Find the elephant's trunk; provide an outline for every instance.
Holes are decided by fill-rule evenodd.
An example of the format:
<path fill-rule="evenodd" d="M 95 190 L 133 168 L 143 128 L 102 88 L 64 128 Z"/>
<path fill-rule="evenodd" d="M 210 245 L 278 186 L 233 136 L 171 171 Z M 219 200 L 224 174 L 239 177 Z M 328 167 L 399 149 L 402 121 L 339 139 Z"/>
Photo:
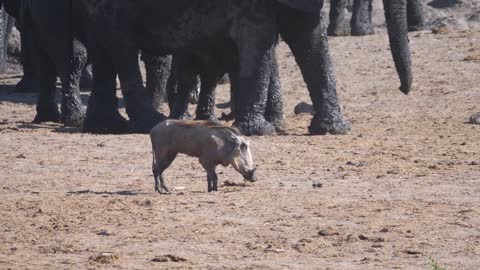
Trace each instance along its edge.
<path fill-rule="evenodd" d="M 395 64 L 401 83 L 400 89 L 404 94 L 408 94 L 411 89 L 412 80 L 411 59 L 409 46 L 408 33 L 407 16 L 406 12 L 407 8 L 406 0 L 383 0 L 386 20 L 391 50 Z"/>

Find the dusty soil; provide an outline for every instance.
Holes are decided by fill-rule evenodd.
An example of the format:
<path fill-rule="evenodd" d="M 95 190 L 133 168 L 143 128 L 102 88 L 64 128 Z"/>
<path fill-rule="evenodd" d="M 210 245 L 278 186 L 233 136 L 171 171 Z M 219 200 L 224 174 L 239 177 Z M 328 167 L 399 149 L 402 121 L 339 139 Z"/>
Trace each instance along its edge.
<path fill-rule="evenodd" d="M 480 61 L 475 60 L 480 53 L 480 30 L 467 30 L 435 35 L 428 32 L 413 33 L 411 37 L 415 82 L 411 95 L 405 96 L 398 91 L 399 85 L 385 35 L 330 38 L 330 45 L 335 64 L 338 89 L 345 115 L 352 123 L 353 130 L 345 136 L 307 136 L 306 131 L 311 115 L 294 115 L 293 108 L 301 101 L 309 101 L 308 94 L 290 52 L 283 43 L 278 50 L 288 126 L 288 135 L 251 138 L 254 157 L 259 166 L 259 182 L 244 185 L 241 177 L 230 168 L 219 168 L 219 177 L 224 184 L 216 194 L 206 194 L 206 176 L 196 159 L 179 156 L 167 172 L 167 183 L 176 190 L 172 195 L 162 196 L 154 193 L 149 137 L 144 135 L 102 136 L 86 134 L 51 123 L 39 125 L 29 124 L 35 115 L 34 95 L 9 93 L 16 80 L 3 80 L 0 96 L 0 269 L 291 269 L 428 269 L 429 257 L 448 269 L 480 269 L 480 126 L 465 123 L 470 115 L 480 111 Z M 225 102 L 229 92 L 227 84 L 219 90 L 219 103 Z"/>

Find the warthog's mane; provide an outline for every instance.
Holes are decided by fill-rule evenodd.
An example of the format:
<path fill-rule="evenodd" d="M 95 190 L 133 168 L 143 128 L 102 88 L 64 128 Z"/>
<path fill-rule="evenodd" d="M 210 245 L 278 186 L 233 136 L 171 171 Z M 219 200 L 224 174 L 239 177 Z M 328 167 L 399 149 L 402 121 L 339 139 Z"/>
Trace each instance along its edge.
<path fill-rule="evenodd" d="M 237 128 L 233 127 L 225 126 L 222 122 L 214 120 L 183 120 L 185 121 L 180 121 L 176 123 L 186 128 L 192 127 L 198 127 L 200 126 L 216 130 L 220 132 L 229 132 L 234 134 L 235 135 L 240 136 L 244 136 Z"/>

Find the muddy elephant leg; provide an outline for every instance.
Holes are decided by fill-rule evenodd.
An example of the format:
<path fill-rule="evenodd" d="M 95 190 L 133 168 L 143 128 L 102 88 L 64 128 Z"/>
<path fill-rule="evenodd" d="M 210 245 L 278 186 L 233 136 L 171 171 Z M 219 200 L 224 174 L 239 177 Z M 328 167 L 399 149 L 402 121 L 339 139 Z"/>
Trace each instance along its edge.
<path fill-rule="evenodd" d="M 83 122 L 85 113 L 82 104 L 80 92 L 80 81 L 82 72 L 87 62 L 87 52 L 85 47 L 78 40 L 74 40 L 72 45 L 73 53 L 71 61 L 66 61 L 65 56 L 69 53 L 61 54 L 56 54 L 52 57 L 56 58 L 57 65 L 62 83 L 62 103 L 61 101 L 62 122 L 67 126 L 81 126 Z M 64 52 L 68 52 L 67 48 Z"/>
<path fill-rule="evenodd" d="M 128 130 L 128 123 L 126 119 L 119 114 L 118 107 L 118 100 L 116 96 L 116 72 L 111 62 L 102 55 L 97 55 L 92 66 L 93 69 L 94 79 L 92 91 L 89 99 L 86 116 L 83 127 L 84 132 L 107 134 L 115 134 L 126 133 Z"/>
<path fill-rule="evenodd" d="M 283 109 L 283 102 L 282 97 L 280 80 L 277 62 L 274 56 L 274 61 L 270 64 L 271 68 L 270 80 L 268 88 L 267 105 L 266 104 L 265 118 L 268 122 L 272 123 L 276 129 L 277 132 L 282 132 L 285 128 L 285 119 Z"/>
<path fill-rule="evenodd" d="M 219 76 L 219 72 L 215 72 L 215 67 L 209 66 L 204 68 L 205 72 L 202 72 L 200 77 L 201 79 L 201 89 L 199 95 L 199 99 L 196 110 L 196 120 L 216 120 L 215 111 L 215 90 L 218 82 L 221 78 L 223 74 Z"/>
<path fill-rule="evenodd" d="M 33 60 L 35 73 L 35 79 L 38 83 L 39 92 L 36 109 L 37 113 L 33 121 L 34 123 L 51 122 L 60 122 L 60 113 L 56 101 L 56 81 L 57 77 L 54 63 L 51 60 L 43 51 L 36 49 L 33 43 L 30 47 L 35 55 Z"/>
<path fill-rule="evenodd" d="M 423 8 L 422 4 L 420 0 L 407 0 L 407 13 L 408 31 L 419 31 L 424 29 L 425 28 L 424 15 Z"/>
<path fill-rule="evenodd" d="M 372 0 L 354 0 L 353 10 L 351 22 L 351 33 L 353 36 L 357 36 L 370 35 L 374 34 L 373 26 L 371 21 L 372 17 Z"/>
<path fill-rule="evenodd" d="M 32 55 L 32 62 L 34 73 L 34 79 L 38 84 L 39 93 L 37 101 L 37 108 L 36 106 L 37 113 L 33 121 L 34 123 L 49 122 L 60 122 L 60 113 L 56 101 L 56 77 L 57 79 L 55 64 L 45 51 L 40 47 L 38 43 L 33 41 L 33 32 L 30 26 L 25 25 L 22 30 L 25 34 L 23 41 L 25 40 L 27 45 L 25 49 Z"/>
<path fill-rule="evenodd" d="M 152 95 L 153 103 L 154 108 L 158 110 L 160 108 L 161 104 L 165 103 L 167 99 L 167 95 L 166 91 L 168 79 L 170 75 L 172 57 L 170 55 L 166 56 L 157 56 L 149 55 L 148 53 L 142 52 L 141 58 L 145 64 L 146 76 L 146 88 L 148 92 Z"/>
<path fill-rule="evenodd" d="M 35 92 L 38 90 L 35 84 L 34 77 L 34 72 L 32 60 L 31 52 L 28 48 L 28 37 L 26 37 L 27 33 L 22 32 L 20 33 L 21 39 L 21 62 L 23 70 L 23 75 L 21 80 L 17 84 L 14 91 L 21 92 Z"/>
<path fill-rule="evenodd" d="M 348 23 L 346 19 L 346 10 L 347 0 L 331 0 L 331 4 L 330 9 L 329 16 L 328 35 L 333 36 L 346 36 L 350 35 L 350 29 Z"/>
<path fill-rule="evenodd" d="M 168 84 L 167 90 L 168 90 L 170 113 L 170 118 L 181 119 L 190 119 L 191 117 L 188 111 L 189 98 L 190 94 L 197 86 L 197 65 L 191 61 L 191 59 L 189 55 L 178 54 L 173 56 L 171 74 Z"/>
<path fill-rule="evenodd" d="M 280 13 L 280 33 L 291 49 L 299 66 L 309 91 L 315 111 L 309 130 L 311 134 L 346 134 L 350 129 L 350 125 L 347 121 L 343 119 L 336 91 L 336 83 L 331 59 L 329 53 L 328 42 L 325 30 L 325 24 L 319 14 L 309 14 L 296 11 L 289 9 L 282 9 Z M 292 25 L 290 22 L 296 22 Z"/>
<path fill-rule="evenodd" d="M 133 48 L 120 50 L 120 55 L 124 55 L 119 59 L 113 59 L 116 63 L 121 84 L 122 91 L 125 103 L 126 111 L 129 117 L 129 127 L 132 132 L 141 133 L 148 133 L 153 126 L 166 119 L 163 115 L 156 111 L 153 106 L 153 102 L 151 94 L 145 89 L 140 71 L 138 59 L 138 50 Z"/>
<path fill-rule="evenodd" d="M 274 57 L 277 30 L 275 22 L 271 21 L 267 18 L 268 21 L 257 21 L 255 27 L 245 27 L 242 23 L 235 30 L 234 38 L 238 50 L 239 62 L 235 90 L 235 120 L 234 125 L 242 131 L 244 135 L 266 135 L 273 134 L 275 130 L 274 126 L 265 119 L 265 112 L 268 93 L 268 87 L 270 80 L 270 65 Z"/>

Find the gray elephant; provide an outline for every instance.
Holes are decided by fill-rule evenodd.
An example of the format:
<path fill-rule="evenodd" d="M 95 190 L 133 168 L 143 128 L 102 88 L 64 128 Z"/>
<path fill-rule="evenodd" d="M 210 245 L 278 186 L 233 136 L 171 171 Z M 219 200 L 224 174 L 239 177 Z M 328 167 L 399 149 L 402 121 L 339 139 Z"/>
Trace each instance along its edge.
<path fill-rule="evenodd" d="M 333 36 L 344 36 L 351 35 L 355 36 L 370 35 L 374 33 L 372 22 L 372 0 L 353 0 L 352 18 L 349 26 L 346 17 L 346 10 L 349 0 L 331 0 L 331 4 L 329 16 L 330 22 L 328 28 L 328 35 Z M 407 0 L 407 18 L 409 31 L 416 31 L 424 29 L 424 21 L 423 8 L 420 0 Z"/>
<path fill-rule="evenodd" d="M 72 35 L 84 39 L 93 58 L 95 79 L 93 91 L 89 103 L 84 130 L 94 132 L 111 132 L 124 124 L 123 118 L 119 117 L 115 92 L 115 76 L 119 75 L 131 128 L 135 131 L 146 132 L 157 122 L 165 118 L 156 112 L 152 104 L 152 96 L 143 87 L 137 59 L 139 49 L 154 55 L 172 54 L 202 44 L 203 40 L 218 37 L 230 39 L 236 46 L 238 59 L 236 107 L 236 120 L 234 124 L 248 134 L 267 134 L 273 132 L 273 126 L 265 120 L 266 101 L 273 53 L 276 37 L 279 33 L 290 46 L 308 86 L 316 112 L 309 129 L 312 134 L 345 133 L 350 127 L 342 118 L 337 98 L 330 58 L 320 12 L 323 1 L 312 0 L 230 1 L 221 0 L 199 1 L 177 1 L 169 3 L 155 1 L 107 0 L 101 1 L 89 0 L 69 1 L 49 0 L 49 5 L 45 5 L 44 1 L 24 0 L 22 11 L 38 24 L 56 22 L 50 30 L 54 29 L 61 48 L 55 51 L 65 59 L 76 55 L 63 49 L 72 45 Z M 401 89 L 405 94 L 410 90 L 411 80 L 410 62 L 405 17 L 405 2 L 401 0 L 386 1 L 387 19 L 389 25 L 392 51 L 402 84 Z M 64 73 L 72 72 L 71 66 L 61 68 Z M 53 14 L 66 14 L 66 16 L 53 16 Z M 63 10 L 72 12 L 58 13 Z"/>

